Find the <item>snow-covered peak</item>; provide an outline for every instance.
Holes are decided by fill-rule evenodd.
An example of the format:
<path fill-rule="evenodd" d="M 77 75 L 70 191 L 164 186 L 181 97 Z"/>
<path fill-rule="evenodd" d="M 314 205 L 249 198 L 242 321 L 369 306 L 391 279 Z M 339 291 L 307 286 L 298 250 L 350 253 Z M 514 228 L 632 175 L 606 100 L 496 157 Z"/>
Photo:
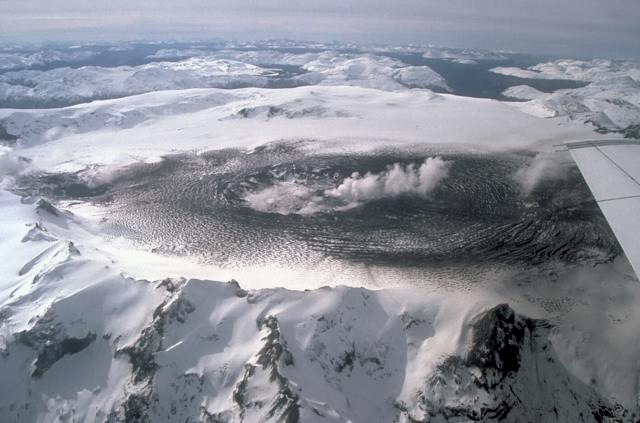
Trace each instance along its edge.
<path fill-rule="evenodd" d="M 338 55 L 325 53 L 320 55 L 314 60 L 307 63 L 303 66 L 309 73 L 298 77 L 306 81 L 316 80 L 319 85 L 352 85 L 387 90 L 393 90 L 402 89 L 406 86 L 412 85 L 423 88 L 436 88 L 448 90 L 445 79 L 426 66 L 418 67 L 407 66 L 397 60 L 386 57 L 367 55 L 354 56 L 350 55 Z"/>

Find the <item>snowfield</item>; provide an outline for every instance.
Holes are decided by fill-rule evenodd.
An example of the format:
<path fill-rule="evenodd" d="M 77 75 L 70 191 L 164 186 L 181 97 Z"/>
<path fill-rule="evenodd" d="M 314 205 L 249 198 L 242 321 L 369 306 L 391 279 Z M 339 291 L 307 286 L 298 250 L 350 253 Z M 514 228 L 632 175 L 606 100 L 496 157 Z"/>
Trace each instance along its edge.
<path fill-rule="evenodd" d="M 34 166 L 52 170 L 79 170 L 89 165 L 107 165 L 159 160 L 163 155 L 180 151 L 202 151 L 224 148 L 251 148 L 274 141 L 293 140 L 307 140 L 317 142 L 321 148 L 358 151 L 392 145 L 458 144 L 496 150 L 518 147 L 538 149 L 547 148 L 568 139 L 582 139 L 597 136 L 589 126 L 563 118 L 541 120 L 500 101 L 436 94 L 427 90 L 407 90 L 390 92 L 357 87 L 313 87 L 274 90 L 250 88 L 234 90 L 205 89 L 155 92 L 121 99 L 99 101 L 67 108 L 39 110 L 0 110 L 0 124 L 8 134 L 16 138 L 16 152 L 32 160 Z M 66 151 L 75 151 L 71 157 Z"/>

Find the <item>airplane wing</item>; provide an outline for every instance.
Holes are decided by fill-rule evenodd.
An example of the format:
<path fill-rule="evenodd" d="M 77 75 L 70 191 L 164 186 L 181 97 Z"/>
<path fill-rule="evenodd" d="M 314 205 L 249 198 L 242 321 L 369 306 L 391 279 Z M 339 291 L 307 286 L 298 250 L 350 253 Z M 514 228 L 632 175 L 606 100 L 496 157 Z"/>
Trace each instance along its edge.
<path fill-rule="evenodd" d="M 636 274 L 640 278 L 640 141 L 620 140 L 608 140 L 569 142 L 565 144 L 579 169 L 632 266 Z"/>

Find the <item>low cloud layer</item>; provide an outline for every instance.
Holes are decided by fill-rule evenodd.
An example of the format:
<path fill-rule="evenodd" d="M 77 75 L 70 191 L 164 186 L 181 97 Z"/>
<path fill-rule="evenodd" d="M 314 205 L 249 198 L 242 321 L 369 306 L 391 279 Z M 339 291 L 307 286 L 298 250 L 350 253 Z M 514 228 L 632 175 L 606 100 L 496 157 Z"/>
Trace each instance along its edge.
<path fill-rule="evenodd" d="M 429 157 L 419 167 L 415 164 L 403 165 L 396 163 L 379 173 L 353 174 L 333 189 L 315 190 L 296 182 L 282 182 L 266 188 L 260 191 L 246 194 L 245 199 L 248 206 L 257 211 L 282 214 L 295 214 L 308 215 L 320 212 L 337 211 L 344 211 L 358 206 L 370 201 L 406 195 L 427 198 L 432 191 L 448 176 L 451 163 L 438 157 Z"/>

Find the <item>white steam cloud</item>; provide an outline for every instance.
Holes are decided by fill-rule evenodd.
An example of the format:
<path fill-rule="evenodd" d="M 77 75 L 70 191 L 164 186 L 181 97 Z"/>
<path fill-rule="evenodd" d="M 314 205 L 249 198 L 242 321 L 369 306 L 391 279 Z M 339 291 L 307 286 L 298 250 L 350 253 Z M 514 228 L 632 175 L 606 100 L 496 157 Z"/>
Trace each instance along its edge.
<path fill-rule="evenodd" d="M 514 180 L 520 185 L 524 195 L 530 195 L 539 184 L 545 181 L 564 178 L 567 174 L 567 170 L 562 164 L 562 157 L 556 153 L 538 153 L 528 166 L 518 170 L 514 175 Z"/>
<path fill-rule="evenodd" d="M 348 202 L 361 202 L 396 196 L 404 194 L 410 194 L 425 197 L 448 175 L 450 163 L 438 157 L 429 157 L 418 169 L 414 163 L 406 166 L 396 163 L 387 170 L 378 174 L 367 173 L 363 176 L 355 172 L 351 177 L 347 178 L 336 188 L 326 193 L 334 197 L 338 197 Z"/>
<path fill-rule="evenodd" d="M 29 171 L 31 164 L 29 161 L 15 154 L 12 149 L 0 146 L 0 187 L 4 187 L 12 184 L 15 177 L 23 174 Z"/>
<path fill-rule="evenodd" d="M 403 195 L 411 195 L 425 198 L 448 176 L 451 163 L 438 157 L 430 157 L 425 160 L 423 164 L 418 167 L 414 164 L 404 166 L 396 162 L 384 171 L 376 174 L 368 172 L 364 176 L 356 172 L 344 180 L 336 188 L 321 190 L 314 190 L 296 182 L 283 182 L 254 193 L 248 193 L 244 198 L 248 206 L 257 211 L 284 214 L 297 214 L 306 215 L 326 211 L 340 211 L 350 209 L 367 202 L 384 198 L 391 198 Z"/>
<path fill-rule="evenodd" d="M 83 181 L 88 187 L 92 188 L 111 183 L 118 179 L 123 173 L 123 166 L 117 163 L 105 166 L 99 166 L 93 165 L 88 167 L 78 174 L 79 179 Z"/>
<path fill-rule="evenodd" d="M 248 193 L 244 198 L 249 207 L 260 212 L 276 213 L 285 215 L 294 214 L 308 215 L 325 210 L 322 197 L 317 195 L 313 190 L 295 182 L 284 182 L 264 189 L 255 193 Z"/>

